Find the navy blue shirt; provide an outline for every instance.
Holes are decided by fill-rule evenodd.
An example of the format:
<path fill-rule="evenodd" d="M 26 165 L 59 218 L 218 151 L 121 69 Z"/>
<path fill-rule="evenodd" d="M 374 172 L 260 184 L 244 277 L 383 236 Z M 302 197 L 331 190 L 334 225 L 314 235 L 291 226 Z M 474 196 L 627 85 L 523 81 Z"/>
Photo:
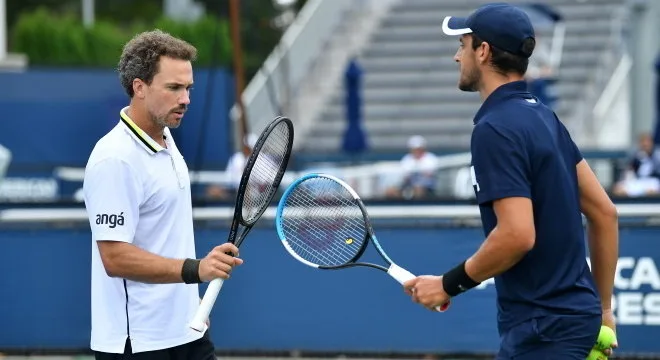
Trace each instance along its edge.
<path fill-rule="evenodd" d="M 518 81 L 502 85 L 487 98 L 476 115 L 471 142 L 473 185 L 479 205 L 484 232 L 486 237 L 498 223 L 492 204 L 494 200 L 510 197 L 531 198 L 536 235 L 535 246 L 516 265 L 495 278 L 498 304 L 498 322 L 500 331 L 504 331 L 517 324 L 530 318 L 552 314 L 601 314 L 600 300 L 586 260 L 586 252 L 579 197 L 576 166 L 582 159 L 582 155 L 564 126 L 551 110 L 526 91 L 526 82 Z"/>

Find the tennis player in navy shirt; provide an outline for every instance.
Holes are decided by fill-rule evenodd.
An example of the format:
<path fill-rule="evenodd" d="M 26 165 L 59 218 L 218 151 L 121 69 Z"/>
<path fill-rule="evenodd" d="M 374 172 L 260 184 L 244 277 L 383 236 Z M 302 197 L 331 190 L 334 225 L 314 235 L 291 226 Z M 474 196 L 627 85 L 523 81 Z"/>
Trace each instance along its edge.
<path fill-rule="evenodd" d="M 497 293 L 498 325 L 501 342 L 498 359 L 585 359 L 596 341 L 601 324 L 616 328 L 611 305 L 614 276 L 618 254 L 618 222 L 616 209 L 562 123 L 550 109 L 529 93 L 523 78 L 535 45 L 534 30 L 527 15 L 517 7 L 502 3 L 484 5 L 466 18 L 446 17 L 442 26 L 445 34 L 459 36 L 460 46 L 454 58 L 460 67 L 459 89 L 463 91 L 479 91 L 483 102 L 475 117 L 471 142 L 472 164 L 472 181 L 479 207 L 486 239 L 476 253 L 441 276 L 421 276 L 403 285 L 414 301 L 431 310 L 490 278 L 494 278 Z M 582 213 L 587 219 L 587 233 L 592 269 L 587 264 Z"/>

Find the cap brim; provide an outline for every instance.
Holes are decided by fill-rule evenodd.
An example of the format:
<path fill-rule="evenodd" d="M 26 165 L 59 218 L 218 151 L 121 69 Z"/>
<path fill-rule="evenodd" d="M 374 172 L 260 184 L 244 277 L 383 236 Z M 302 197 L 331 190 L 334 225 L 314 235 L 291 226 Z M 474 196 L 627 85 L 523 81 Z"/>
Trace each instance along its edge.
<path fill-rule="evenodd" d="M 461 18 L 448 16 L 443 19 L 442 29 L 444 34 L 452 36 L 461 35 L 472 33 L 472 31 L 467 25 L 466 18 Z"/>

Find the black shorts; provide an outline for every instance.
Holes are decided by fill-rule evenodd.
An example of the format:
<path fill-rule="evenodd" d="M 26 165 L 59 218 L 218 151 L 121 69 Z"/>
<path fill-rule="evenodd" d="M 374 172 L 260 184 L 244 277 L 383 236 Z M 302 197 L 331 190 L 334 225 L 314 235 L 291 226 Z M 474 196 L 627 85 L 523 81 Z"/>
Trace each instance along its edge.
<path fill-rule="evenodd" d="M 214 346 L 208 336 L 208 331 L 206 331 L 203 337 L 190 343 L 184 344 L 171 348 L 153 351 L 143 352 L 132 354 L 130 341 L 127 339 L 125 347 L 124 354 L 105 353 L 101 352 L 95 352 L 95 359 L 98 360 L 216 360 Z"/>

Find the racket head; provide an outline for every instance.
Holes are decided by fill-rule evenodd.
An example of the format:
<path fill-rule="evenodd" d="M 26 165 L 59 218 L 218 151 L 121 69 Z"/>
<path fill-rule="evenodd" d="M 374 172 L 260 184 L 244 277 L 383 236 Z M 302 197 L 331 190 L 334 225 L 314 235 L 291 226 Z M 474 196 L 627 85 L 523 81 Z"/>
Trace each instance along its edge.
<path fill-rule="evenodd" d="M 290 158 L 294 134 L 293 125 L 290 119 L 281 116 L 275 118 L 262 132 L 249 156 L 243 171 L 237 194 L 234 215 L 228 241 L 239 246 L 251 228 L 258 220 L 269 205 L 278 189 Z M 205 331 L 207 320 L 223 284 L 223 279 L 214 279 L 210 283 L 194 316 L 189 326 L 199 332 Z M 245 227 L 240 236 L 236 235 L 240 223 Z"/>
<path fill-rule="evenodd" d="M 292 121 L 288 118 L 282 116 L 278 116 L 270 122 L 260 135 L 253 148 L 246 162 L 237 191 L 234 216 L 229 241 L 239 245 L 243 237 L 236 239 L 236 231 L 239 224 L 249 228 L 255 224 L 267 208 L 278 190 L 289 161 L 291 154 L 294 136 L 294 129 Z"/>
<path fill-rule="evenodd" d="M 356 192 L 342 180 L 332 175 L 316 173 L 310 173 L 299 178 L 286 189 L 278 204 L 275 220 L 277 233 L 285 248 L 294 258 L 311 267 L 325 269 L 334 269 L 357 265 L 356 261 L 364 252 L 370 238 L 375 243 L 375 237 L 364 204 Z"/>

